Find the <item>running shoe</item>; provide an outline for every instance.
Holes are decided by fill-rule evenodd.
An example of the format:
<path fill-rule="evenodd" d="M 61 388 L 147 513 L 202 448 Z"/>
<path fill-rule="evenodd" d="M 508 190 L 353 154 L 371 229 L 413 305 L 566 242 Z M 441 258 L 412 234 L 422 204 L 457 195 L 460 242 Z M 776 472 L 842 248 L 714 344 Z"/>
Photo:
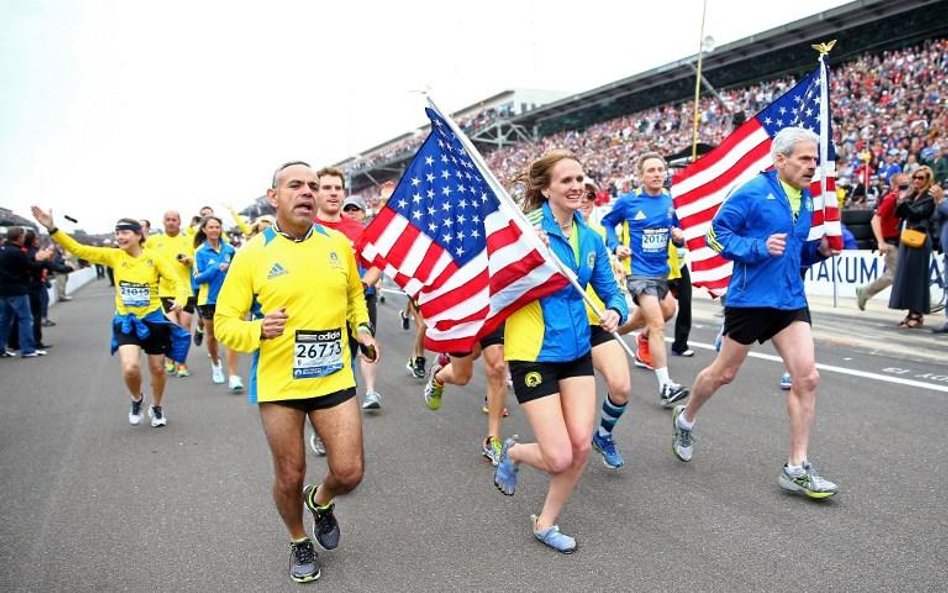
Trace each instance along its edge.
<path fill-rule="evenodd" d="M 482 456 L 486 459 L 495 467 L 499 464 L 501 456 L 502 446 L 501 442 L 496 437 L 488 436 L 482 443 Z"/>
<path fill-rule="evenodd" d="M 163 413 L 162 406 L 149 406 L 148 414 L 151 419 L 151 427 L 161 427 L 167 425 L 167 421 L 166 417 Z"/>
<path fill-rule="evenodd" d="M 31 358 L 43 356 L 47 356 L 47 352 L 45 350 L 37 349 L 32 352 L 21 354 L 21 358 Z"/>
<path fill-rule="evenodd" d="M 190 376 L 191 374 L 188 368 L 185 364 L 179 364 L 177 368 L 176 374 L 178 378 L 185 378 Z"/>
<path fill-rule="evenodd" d="M 673 440 L 673 452 L 681 461 L 688 462 L 691 460 L 694 448 L 692 430 L 685 429 L 680 426 L 678 421 L 679 417 L 685 410 L 685 406 L 679 405 L 674 408 L 673 415 L 673 429 L 674 433 Z"/>
<path fill-rule="evenodd" d="M 602 437 L 597 429 L 592 436 L 592 445 L 593 449 L 602 455 L 604 464 L 607 468 L 614 469 L 618 469 L 624 466 L 625 462 L 622 456 L 618 451 L 615 445 L 612 434 Z"/>
<path fill-rule="evenodd" d="M 649 342 L 647 337 L 641 333 L 636 337 L 637 349 L 634 360 L 634 364 L 638 367 L 653 370 L 654 366 L 649 347 Z"/>
<path fill-rule="evenodd" d="M 381 395 L 375 391 L 367 391 L 362 406 L 363 410 L 373 411 L 381 409 Z"/>
<path fill-rule="evenodd" d="M 132 400 L 130 404 L 128 418 L 130 424 L 136 426 L 140 424 L 142 420 L 142 415 L 143 395 L 137 400 Z"/>
<path fill-rule="evenodd" d="M 225 381 L 225 379 L 221 363 L 220 362 L 217 364 L 211 364 L 212 376 L 212 382 L 215 384 L 223 384 Z"/>
<path fill-rule="evenodd" d="M 682 385 L 673 382 L 665 385 L 660 389 L 659 393 L 662 407 L 667 409 L 672 408 L 675 403 L 683 399 L 689 395 L 689 389 L 682 386 Z"/>
<path fill-rule="evenodd" d="M 195 329 L 193 336 L 193 342 L 195 346 L 201 346 L 204 336 L 204 331 L 199 322 Z"/>
<path fill-rule="evenodd" d="M 416 357 L 414 358 L 410 358 L 406 364 L 406 368 L 411 375 L 416 378 L 421 379 L 425 377 L 425 357 Z"/>
<path fill-rule="evenodd" d="M 684 350 L 679 350 L 672 348 L 672 353 L 677 356 L 689 358 L 695 356 L 695 351 L 689 348 L 685 348 Z"/>
<path fill-rule="evenodd" d="M 403 330 L 408 330 L 410 325 L 410 319 L 404 310 L 399 311 L 401 326 Z"/>
<path fill-rule="evenodd" d="M 321 457 L 326 455 L 326 451 L 325 446 L 317 434 L 313 433 L 310 438 L 310 446 L 313 451 L 316 455 Z"/>
<path fill-rule="evenodd" d="M 792 378 L 790 373 L 786 372 L 782 374 L 779 384 L 781 390 L 790 390 L 792 387 Z"/>
<path fill-rule="evenodd" d="M 489 410 L 488 401 L 487 397 L 485 396 L 483 405 L 481 409 L 484 414 L 489 414 Z M 505 418 L 509 416 L 509 408 L 505 407 L 502 412 L 502 416 Z"/>
<path fill-rule="evenodd" d="M 238 393 L 242 391 L 244 387 L 242 381 L 241 377 L 237 375 L 230 375 L 228 379 L 228 387 L 231 392 Z"/>
<path fill-rule="evenodd" d="M 439 409 L 441 405 L 441 400 L 444 389 L 444 384 L 439 382 L 435 379 L 436 373 L 443 367 L 439 364 L 440 360 L 440 356 L 437 362 L 432 366 L 429 375 L 429 379 L 424 389 L 424 398 L 427 406 L 430 410 L 435 411 Z"/>
<path fill-rule="evenodd" d="M 577 546 L 575 539 L 562 533 L 557 524 L 541 530 L 537 528 L 537 522 L 538 518 L 535 514 L 531 516 L 533 533 L 537 540 L 555 550 L 564 554 L 571 554 L 576 550 Z"/>
<path fill-rule="evenodd" d="M 304 487 L 304 502 L 306 506 L 312 513 L 314 522 L 313 533 L 317 543 L 325 550 L 329 551 L 338 547 L 341 535 L 339 525 L 334 515 L 334 501 L 321 508 L 316 505 L 314 499 L 318 485 L 312 484 Z"/>
<path fill-rule="evenodd" d="M 796 493 L 800 493 L 810 498 L 819 499 L 828 498 L 838 493 L 838 485 L 821 477 L 814 466 L 807 461 L 803 463 L 803 471 L 798 475 L 793 475 L 788 472 L 788 466 L 784 465 L 778 479 L 779 486 L 785 490 Z"/>
<path fill-rule="evenodd" d="M 166 360 L 165 369 L 167 374 L 171 375 L 175 374 L 176 367 L 174 361 L 170 360 Z"/>
<path fill-rule="evenodd" d="M 300 542 L 291 542 L 290 548 L 289 567 L 289 573 L 290 577 L 294 582 L 301 583 L 308 583 L 317 580 L 321 574 L 317 558 L 317 554 L 311 541 L 308 538 Z"/>
<path fill-rule="evenodd" d="M 17 355 L 15 351 L 13 351 L 3 348 L 5 349 L 0 350 L 0 358 L 15 358 Z"/>
<path fill-rule="evenodd" d="M 515 492 L 517 483 L 519 468 L 519 464 L 510 459 L 509 454 L 510 447 L 517 443 L 517 434 L 505 440 L 501 450 L 500 459 L 495 469 L 494 478 L 494 484 L 502 493 L 508 496 L 512 496 Z"/>

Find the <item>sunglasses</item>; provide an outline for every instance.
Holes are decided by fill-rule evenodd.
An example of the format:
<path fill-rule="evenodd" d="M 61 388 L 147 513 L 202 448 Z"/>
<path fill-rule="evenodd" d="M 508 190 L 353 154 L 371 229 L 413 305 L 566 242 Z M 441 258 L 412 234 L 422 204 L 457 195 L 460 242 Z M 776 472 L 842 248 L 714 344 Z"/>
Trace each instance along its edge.
<path fill-rule="evenodd" d="M 362 209 L 361 208 L 354 206 L 350 206 L 342 209 L 345 212 L 350 212 L 359 211 Z"/>
<path fill-rule="evenodd" d="M 596 198 L 596 194 L 592 192 L 590 192 L 585 194 L 584 199 L 588 201 L 594 201 Z"/>
<path fill-rule="evenodd" d="M 913 180 L 921 180 L 926 181 L 928 180 L 928 176 L 926 175 L 915 175 L 911 178 L 913 178 Z"/>

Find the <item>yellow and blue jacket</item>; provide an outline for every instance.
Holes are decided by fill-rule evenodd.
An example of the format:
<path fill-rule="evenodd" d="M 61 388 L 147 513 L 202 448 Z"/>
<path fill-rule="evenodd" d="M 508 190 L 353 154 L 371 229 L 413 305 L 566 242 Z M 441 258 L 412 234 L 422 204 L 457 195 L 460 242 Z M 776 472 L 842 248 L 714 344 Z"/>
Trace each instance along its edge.
<path fill-rule="evenodd" d="M 554 293 L 524 306 L 509 317 L 505 325 L 505 359 L 536 362 L 567 362 L 578 359 L 590 351 L 590 331 L 585 302 L 573 286 L 569 285 Z M 576 276 L 581 287 L 591 285 L 608 308 L 617 311 L 623 324 L 628 316 L 628 307 L 614 277 L 605 244 L 599 234 L 587 225 L 580 214 L 574 214 L 573 232 L 577 237 L 577 250 L 559 229 L 548 204 L 544 203 L 543 207 L 528 214 L 528 220 L 546 232 L 549 239 L 550 249 Z"/>

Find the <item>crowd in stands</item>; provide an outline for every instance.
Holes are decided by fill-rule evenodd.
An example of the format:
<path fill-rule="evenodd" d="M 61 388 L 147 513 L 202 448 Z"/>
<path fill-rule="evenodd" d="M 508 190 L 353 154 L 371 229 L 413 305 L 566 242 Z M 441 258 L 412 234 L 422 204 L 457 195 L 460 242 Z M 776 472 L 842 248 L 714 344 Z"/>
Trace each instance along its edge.
<path fill-rule="evenodd" d="M 932 167 L 937 181 L 948 179 L 948 160 L 945 153 L 948 130 L 948 99 L 945 73 L 948 68 L 948 39 L 935 39 L 916 47 L 863 56 L 831 67 L 831 97 L 837 155 L 838 185 L 846 190 L 845 207 L 870 208 L 885 191 L 887 181 L 897 169 L 910 172 L 925 163 Z M 653 108 L 590 126 L 584 130 L 563 131 L 539 139 L 536 144 L 519 143 L 485 154 L 492 171 L 503 181 L 511 179 L 533 158 L 554 148 L 566 148 L 578 154 L 587 172 L 614 196 L 636 183 L 630 163 L 644 151 L 653 150 L 668 155 L 690 148 L 693 136 L 693 101 Z M 791 76 L 742 88 L 721 90 L 718 95 L 700 98 L 699 142 L 716 145 L 726 138 L 744 118 L 753 116 L 798 81 Z M 383 150 L 375 163 L 412 153 L 424 138 L 420 135 Z M 486 111 L 464 124 L 467 128 L 488 125 L 494 113 Z M 377 198 L 370 189 L 363 197 L 373 204 Z M 371 161 L 362 161 L 360 170 L 366 168 Z"/>

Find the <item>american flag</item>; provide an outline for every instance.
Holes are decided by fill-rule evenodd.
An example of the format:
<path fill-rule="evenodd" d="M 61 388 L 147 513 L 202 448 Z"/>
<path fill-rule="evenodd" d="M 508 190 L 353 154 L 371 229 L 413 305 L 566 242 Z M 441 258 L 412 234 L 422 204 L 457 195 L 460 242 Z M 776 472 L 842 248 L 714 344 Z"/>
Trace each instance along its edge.
<path fill-rule="evenodd" d="M 758 114 L 740 126 L 719 146 L 675 175 L 672 190 L 676 211 L 683 228 L 689 252 L 692 284 L 706 288 L 714 296 L 724 295 L 734 265 L 707 246 L 705 236 L 720 205 L 729 193 L 762 171 L 772 167 L 770 151 L 773 136 L 783 128 L 791 126 L 804 127 L 818 134 L 821 140 L 821 167 L 809 190 L 813 200 L 814 213 L 809 239 L 815 240 L 827 235 L 833 248 L 842 247 L 841 230 L 835 182 L 835 148 L 832 141 L 825 61 L 822 57 L 820 66 Z M 821 183 L 820 174 L 825 178 L 825 184 Z"/>
<path fill-rule="evenodd" d="M 490 189 L 474 163 L 446 122 L 433 109 L 425 109 L 432 124 L 432 131 L 407 168 L 386 205 L 365 231 L 363 238 L 363 257 L 382 270 L 412 298 L 416 299 L 428 327 L 425 343 L 427 349 L 437 352 L 466 352 L 472 350 L 478 338 L 496 329 L 506 317 L 528 303 L 562 288 L 570 282 L 535 248 L 535 238 L 525 222 L 518 222 L 512 205 L 500 200 Z"/>

